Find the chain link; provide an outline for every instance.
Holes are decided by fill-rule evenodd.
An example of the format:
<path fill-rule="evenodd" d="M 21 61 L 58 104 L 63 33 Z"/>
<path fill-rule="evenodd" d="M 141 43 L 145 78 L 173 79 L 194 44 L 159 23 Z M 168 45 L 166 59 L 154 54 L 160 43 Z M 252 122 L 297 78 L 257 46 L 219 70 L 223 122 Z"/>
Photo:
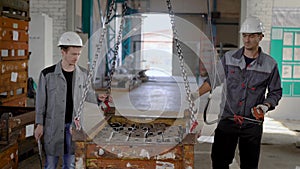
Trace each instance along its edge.
<path fill-rule="evenodd" d="M 166 0 L 170 18 L 170 22 L 172 26 L 174 43 L 175 43 L 179 60 L 180 66 L 180 68 L 184 82 L 188 101 L 189 103 L 189 110 L 191 113 L 190 119 L 192 124 L 190 127 L 194 127 L 193 125 L 196 124 L 197 124 L 197 119 L 196 114 L 197 116 L 197 110 L 195 109 L 195 105 L 193 100 L 191 98 L 191 92 L 189 82 L 187 75 L 187 73 L 184 67 L 185 61 L 184 63 L 184 58 L 180 42 L 178 38 L 177 29 L 176 31 L 175 22 L 175 18 L 174 13 L 172 7 L 171 0 Z M 191 130 L 190 131 L 191 133 Z"/>
<path fill-rule="evenodd" d="M 125 19 L 124 17 L 127 10 L 127 3 L 125 0 L 123 3 L 123 8 L 122 12 L 120 25 L 118 35 L 116 45 L 115 43 L 113 54 L 114 52 L 114 57 L 112 58 L 111 69 L 109 73 L 109 79 L 107 85 L 106 94 L 109 95 L 111 94 L 111 88 L 112 78 L 115 71 L 116 66 L 116 62 L 118 54 L 119 46 L 121 42 L 123 29 L 124 25 Z"/>
<path fill-rule="evenodd" d="M 95 56 L 93 60 L 92 65 L 89 70 L 89 72 L 85 85 L 84 91 L 78 109 L 75 113 L 75 119 L 79 119 L 81 115 L 83 108 L 85 99 L 86 99 L 89 88 L 91 84 L 92 79 L 95 69 L 97 60 L 98 60 L 103 44 L 105 34 L 106 36 L 107 30 L 107 26 L 112 19 L 112 12 L 115 11 L 115 4 L 114 0 L 110 3 L 109 7 L 109 11 L 107 15 L 106 16 L 106 21 L 104 22 L 103 29 L 100 36 L 99 41 L 99 43 L 95 46 L 97 47 Z M 126 11 L 123 10 L 122 14 L 122 18 L 117 43 L 115 46 L 115 48 L 112 66 L 112 70 L 114 71 L 115 69 L 116 57 L 117 59 L 118 52 L 115 52 L 118 50 L 122 33 L 122 31 L 124 20 L 124 16 Z M 110 95 L 110 89 L 112 74 L 113 76 L 113 72 L 111 72 L 109 76 L 109 82 L 107 86 L 107 90 L 109 90 L 109 92 L 106 93 Z M 127 9 L 127 5 L 124 1 L 125 7 L 123 8 Z"/>

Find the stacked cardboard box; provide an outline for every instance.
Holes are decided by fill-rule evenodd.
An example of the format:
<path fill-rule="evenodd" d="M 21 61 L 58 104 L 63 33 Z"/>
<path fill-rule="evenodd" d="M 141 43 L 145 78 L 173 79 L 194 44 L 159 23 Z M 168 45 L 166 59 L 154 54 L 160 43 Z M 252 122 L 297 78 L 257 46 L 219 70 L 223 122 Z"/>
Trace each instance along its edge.
<path fill-rule="evenodd" d="M 9 106 L 26 106 L 27 90 L 28 68 L 28 58 L 29 60 L 28 43 L 29 39 L 28 30 L 30 17 L 29 16 L 29 0 L 1 0 L 0 5 L 0 105 Z"/>

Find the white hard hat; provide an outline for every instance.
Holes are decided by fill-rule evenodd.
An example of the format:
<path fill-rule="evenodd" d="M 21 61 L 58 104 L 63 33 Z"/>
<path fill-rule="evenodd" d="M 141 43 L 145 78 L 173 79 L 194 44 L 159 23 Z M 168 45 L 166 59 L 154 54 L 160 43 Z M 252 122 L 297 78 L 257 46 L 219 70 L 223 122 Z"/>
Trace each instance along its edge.
<path fill-rule="evenodd" d="M 256 17 L 251 16 L 247 18 L 246 18 L 242 25 L 240 29 L 240 33 L 263 33 L 265 30 L 263 24 L 260 20 L 260 19 Z"/>
<path fill-rule="evenodd" d="M 73 32 L 66 32 L 62 34 L 58 42 L 58 47 L 63 46 L 75 46 L 82 47 L 83 45 L 82 41 L 80 37 L 77 33 Z"/>

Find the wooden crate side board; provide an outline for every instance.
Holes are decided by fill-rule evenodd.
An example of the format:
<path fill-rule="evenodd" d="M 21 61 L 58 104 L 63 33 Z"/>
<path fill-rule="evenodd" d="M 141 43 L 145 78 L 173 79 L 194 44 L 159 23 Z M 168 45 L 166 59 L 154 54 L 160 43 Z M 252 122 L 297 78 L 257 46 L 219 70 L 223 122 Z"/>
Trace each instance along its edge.
<path fill-rule="evenodd" d="M 0 105 L 7 102 L 27 96 L 27 83 L 18 83 L 13 86 L 0 87 Z"/>
<path fill-rule="evenodd" d="M 0 87 L 10 86 L 14 86 L 16 84 L 23 83 L 27 83 L 28 77 L 28 71 L 19 71 L 17 72 L 5 73 L 1 75 L 0 76 Z"/>
<path fill-rule="evenodd" d="M 1 41 L 0 46 L 0 60 L 6 61 L 4 60 L 16 60 L 29 59 L 29 47 L 28 42 L 13 42 L 13 43 L 10 41 Z"/>
<path fill-rule="evenodd" d="M 17 98 L 7 102 L 2 103 L 2 106 L 7 106 L 22 107 L 26 107 L 27 105 L 27 96 L 22 96 L 24 97 Z"/>
<path fill-rule="evenodd" d="M 10 144 L 5 146 L 1 146 L 0 159 L 1 159 L 0 168 L 8 168 L 17 169 L 18 167 L 18 143 L 15 141 Z"/>
<path fill-rule="evenodd" d="M 5 17 L 0 17 L 0 27 L 5 28 L 10 28 L 16 30 L 23 30 L 28 31 L 29 27 L 29 22 L 27 21 L 11 18 Z"/>
<path fill-rule="evenodd" d="M 1 70 L 0 74 L 15 72 L 24 71 L 28 71 L 28 60 L 16 60 L 14 61 L 0 61 L 0 72 Z"/>

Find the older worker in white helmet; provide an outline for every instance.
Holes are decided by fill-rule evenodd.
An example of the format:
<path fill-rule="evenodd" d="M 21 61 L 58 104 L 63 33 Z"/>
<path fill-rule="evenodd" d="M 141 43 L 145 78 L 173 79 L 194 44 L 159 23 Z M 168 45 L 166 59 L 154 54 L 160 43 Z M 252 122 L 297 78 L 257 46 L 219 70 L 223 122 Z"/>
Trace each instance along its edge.
<path fill-rule="evenodd" d="M 62 157 L 63 165 L 62 169 L 69 169 L 74 168 L 75 160 L 73 143 L 71 137 L 72 135 L 71 128 L 80 123 L 74 121 L 75 113 L 78 109 L 83 95 L 83 91 L 87 80 L 87 70 L 77 65 L 81 52 L 83 44 L 79 35 L 74 32 L 64 32 L 61 36 L 57 45 L 61 50 L 62 59 L 56 64 L 42 70 L 40 74 L 36 98 L 36 122 L 35 137 L 37 141 L 43 136 L 43 140 L 46 157 L 45 164 L 45 169 L 56 169 L 59 157 Z M 94 90 L 90 89 L 87 94 L 86 101 L 97 103 L 97 99 L 102 99 L 106 97 L 102 95 L 96 97 Z"/>
<path fill-rule="evenodd" d="M 262 22 L 256 17 L 248 17 L 243 23 L 240 30 L 244 46 L 237 50 L 226 52 L 219 62 L 223 67 L 221 75 L 221 81 L 224 82 L 224 88 L 222 96 L 221 111 L 220 118 L 215 133 L 211 156 L 213 169 L 228 169 L 235 155 L 236 148 L 238 144 L 240 159 L 240 169 L 257 169 L 259 163 L 260 147 L 263 129 L 263 124 L 264 116 L 267 112 L 272 110 L 277 106 L 282 95 L 281 81 L 276 61 L 270 56 L 263 52 L 259 44 L 263 37 L 264 28 Z M 193 96 L 196 98 L 211 90 L 211 84 L 208 78 Z"/>

